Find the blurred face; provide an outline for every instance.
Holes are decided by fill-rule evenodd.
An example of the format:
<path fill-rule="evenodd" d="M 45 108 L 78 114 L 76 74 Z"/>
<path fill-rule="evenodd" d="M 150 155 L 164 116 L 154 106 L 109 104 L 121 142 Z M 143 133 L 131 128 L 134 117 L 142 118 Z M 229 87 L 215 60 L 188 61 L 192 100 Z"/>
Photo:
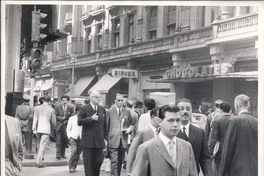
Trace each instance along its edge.
<path fill-rule="evenodd" d="M 180 108 L 181 119 L 181 123 L 184 125 L 188 124 L 189 120 L 190 121 L 192 114 L 192 107 L 190 103 L 188 102 L 180 102 L 176 105 Z"/>
<path fill-rule="evenodd" d="M 124 102 L 124 100 L 122 96 L 116 96 L 116 98 L 115 103 L 118 108 L 121 108 L 123 106 Z"/>
<path fill-rule="evenodd" d="M 162 120 L 160 119 L 158 115 L 153 115 L 152 120 L 154 123 L 152 125 L 156 128 L 158 128 Z"/>
<path fill-rule="evenodd" d="M 175 137 L 178 133 L 180 129 L 181 123 L 181 117 L 180 112 L 175 113 L 173 112 L 165 112 L 165 118 L 161 121 L 159 125 L 160 125 L 161 130 L 162 134 L 171 139 Z"/>
<path fill-rule="evenodd" d="M 99 105 L 101 96 L 100 97 L 100 93 L 96 92 L 92 92 L 90 95 L 90 103 L 92 103 L 94 105 Z"/>
<path fill-rule="evenodd" d="M 65 105 L 69 102 L 68 101 L 67 98 L 62 98 L 62 104 Z"/>

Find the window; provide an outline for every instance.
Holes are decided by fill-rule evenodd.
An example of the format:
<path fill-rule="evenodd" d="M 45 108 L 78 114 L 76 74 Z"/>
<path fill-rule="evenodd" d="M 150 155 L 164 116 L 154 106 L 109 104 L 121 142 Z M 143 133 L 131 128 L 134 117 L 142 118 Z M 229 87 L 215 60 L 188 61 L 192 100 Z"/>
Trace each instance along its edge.
<path fill-rule="evenodd" d="M 153 30 L 149 32 L 150 34 L 150 39 L 155 39 L 156 37 L 156 30 Z"/>
<path fill-rule="evenodd" d="M 114 20 L 114 28 L 113 32 L 114 36 L 114 42 L 113 40 L 114 44 L 114 47 L 119 47 L 120 35 L 119 37 L 120 33 L 119 30 L 120 32 L 120 19 L 118 18 Z"/>
<path fill-rule="evenodd" d="M 179 24 L 181 28 L 182 26 L 182 30 L 186 30 L 184 29 L 188 30 L 190 26 L 190 11 L 191 7 L 189 6 L 180 6 L 179 11 Z"/>
<path fill-rule="evenodd" d="M 176 6 L 169 6 L 169 12 L 174 11 L 176 10 Z"/>
<path fill-rule="evenodd" d="M 157 28 L 157 7 L 151 7 L 150 10 L 150 28 L 148 29 L 152 29 Z"/>
<path fill-rule="evenodd" d="M 150 12 L 151 10 L 151 17 L 156 17 L 157 15 L 157 7 L 155 6 L 156 7 L 151 7 Z"/>
<path fill-rule="evenodd" d="M 87 53 L 90 53 L 91 51 L 91 28 L 87 28 L 86 30 L 87 34 Z"/>
<path fill-rule="evenodd" d="M 134 35 L 134 14 L 130 14 L 128 19 L 129 21 L 128 20 L 129 26 L 128 31 L 129 29 L 128 33 L 129 35 L 128 39 L 128 43 L 134 43 L 135 42 Z"/>
<path fill-rule="evenodd" d="M 175 34 L 175 23 L 171 24 L 169 24 L 168 27 L 168 35 L 170 35 L 170 36 Z"/>
<path fill-rule="evenodd" d="M 97 27 L 97 32 L 98 30 L 97 37 L 97 49 L 100 50 L 102 49 L 102 35 L 103 33 L 102 24 L 99 24 Z"/>

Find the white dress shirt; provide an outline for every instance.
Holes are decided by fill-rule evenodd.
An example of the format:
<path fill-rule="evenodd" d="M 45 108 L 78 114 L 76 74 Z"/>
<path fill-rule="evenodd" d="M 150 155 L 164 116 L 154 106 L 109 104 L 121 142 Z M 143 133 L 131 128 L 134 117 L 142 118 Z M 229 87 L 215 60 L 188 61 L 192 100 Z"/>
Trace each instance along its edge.
<path fill-rule="evenodd" d="M 188 124 L 184 126 L 182 124 L 181 127 L 180 127 L 183 134 L 183 127 L 185 127 L 185 132 L 188 138 L 189 136 L 189 131 L 190 121 Z"/>
<path fill-rule="evenodd" d="M 77 120 L 78 120 L 77 114 L 73 116 L 72 116 L 69 118 L 66 130 L 68 138 L 71 139 L 69 138 L 77 139 L 79 135 L 80 139 L 81 138 L 82 128 L 82 126 L 78 126 Z"/>
<path fill-rule="evenodd" d="M 171 153 L 170 149 L 169 144 L 171 140 L 172 139 L 170 139 L 164 135 L 163 135 L 161 131 L 158 135 L 164 144 L 169 154 L 172 155 L 169 153 Z M 172 140 L 174 143 L 172 151 L 174 152 L 174 155 L 172 159 L 175 164 L 176 162 L 176 155 L 177 157 L 176 148 L 176 135 Z"/>

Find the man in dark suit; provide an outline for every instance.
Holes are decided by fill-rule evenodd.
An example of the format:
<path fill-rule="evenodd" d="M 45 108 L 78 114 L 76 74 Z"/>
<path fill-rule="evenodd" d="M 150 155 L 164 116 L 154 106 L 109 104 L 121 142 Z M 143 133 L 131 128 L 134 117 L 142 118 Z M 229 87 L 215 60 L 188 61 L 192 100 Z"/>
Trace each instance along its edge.
<path fill-rule="evenodd" d="M 200 170 L 200 166 L 202 170 L 204 175 L 205 176 L 212 176 L 212 160 L 209 153 L 208 148 L 207 141 L 205 135 L 204 130 L 190 123 L 190 120 L 192 116 L 192 104 L 190 100 L 186 99 L 179 99 L 176 104 L 180 108 L 181 116 L 181 129 L 177 135 L 177 137 L 178 137 L 187 141 L 192 145 L 193 150 L 195 158 L 198 173 L 199 175 Z"/>
<path fill-rule="evenodd" d="M 124 99 L 122 95 L 118 93 L 117 93 L 114 101 L 115 103 L 107 112 L 106 114 L 108 137 L 111 165 L 111 171 L 110 175 L 113 176 L 120 176 L 121 168 L 124 158 L 125 151 L 128 147 L 128 135 L 132 133 L 134 126 L 133 119 L 129 110 L 123 107 Z"/>
<path fill-rule="evenodd" d="M 224 102 L 220 104 L 221 116 L 221 118 L 219 118 L 215 119 L 212 123 L 212 129 L 210 139 L 210 141 L 208 145 L 210 154 L 213 155 L 214 159 L 213 164 L 213 176 L 218 176 L 219 174 L 219 170 L 223 146 L 226 132 L 227 124 L 227 123 L 231 116 L 230 109 L 231 111 L 231 106 L 229 103 L 225 102 Z M 214 152 L 215 147 L 219 146 L 217 153 L 214 154 Z"/>
<path fill-rule="evenodd" d="M 258 174 L 258 119 L 251 115 L 248 111 L 250 107 L 250 99 L 247 95 L 241 94 L 236 97 L 234 103 L 235 110 L 238 115 L 232 117 L 228 120 L 226 133 L 224 142 L 223 146 L 223 150 L 221 158 L 220 169 L 220 174 L 223 176 L 257 176 Z"/>
<path fill-rule="evenodd" d="M 59 161 L 62 158 L 66 158 L 65 153 L 65 148 L 69 147 L 68 146 L 68 138 L 66 133 L 66 129 L 69 117 L 73 116 L 74 114 L 74 109 L 72 105 L 69 105 L 68 100 L 69 102 L 69 96 L 66 95 L 61 97 L 61 104 L 55 107 L 55 111 L 56 117 L 57 120 L 55 129 L 56 139 L 56 157 Z"/>
<path fill-rule="evenodd" d="M 191 145 L 187 142 L 181 139 L 176 137 L 176 136 L 180 129 L 181 114 L 179 112 L 179 108 L 174 105 L 165 105 L 160 108 L 159 113 L 160 123 L 159 123 L 161 130 L 157 137 L 149 140 L 140 145 L 137 151 L 136 158 L 132 170 L 132 176 L 198 176 L 195 161 L 194 156 Z"/>
<path fill-rule="evenodd" d="M 127 158 L 127 164 L 126 171 L 129 176 L 131 173 L 133 164 L 136 156 L 136 152 L 139 146 L 140 145 L 145 142 L 157 136 L 157 135 L 159 131 L 158 129 L 160 121 L 161 121 L 159 117 L 158 116 L 159 108 L 157 107 L 153 108 L 150 113 L 151 117 L 151 122 L 148 127 L 145 128 L 140 131 L 137 132 L 135 137 L 130 148 Z"/>
<path fill-rule="evenodd" d="M 100 101 L 100 93 L 96 91 L 92 91 L 90 94 L 90 103 L 80 107 L 78 117 L 78 125 L 83 127 L 82 130 L 81 144 L 83 151 L 83 161 L 85 173 L 85 176 L 100 176 L 100 168 L 102 164 L 104 157 L 103 150 L 105 146 L 105 141 L 107 133 L 106 132 L 106 118 L 105 120 L 106 112 L 103 106 L 99 105 Z"/>

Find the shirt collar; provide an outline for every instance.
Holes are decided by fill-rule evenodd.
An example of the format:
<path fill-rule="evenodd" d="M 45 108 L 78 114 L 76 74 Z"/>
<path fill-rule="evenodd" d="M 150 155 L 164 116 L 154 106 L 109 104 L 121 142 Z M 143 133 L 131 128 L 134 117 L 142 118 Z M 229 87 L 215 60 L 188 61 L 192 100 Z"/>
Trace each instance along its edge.
<path fill-rule="evenodd" d="M 164 135 L 163 135 L 161 131 L 158 135 L 166 147 L 167 145 L 171 140 L 171 139 L 170 139 Z M 172 140 L 173 140 L 176 145 L 176 135 Z"/>
<path fill-rule="evenodd" d="M 121 110 L 122 107 L 120 108 L 117 107 L 116 104 L 115 106 L 117 110 L 117 112 L 119 112 L 119 108 Z"/>
<path fill-rule="evenodd" d="M 95 105 L 94 105 L 91 103 L 90 103 L 93 108 L 94 109 L 95 109 Z"/>
<path fill-rule="evenodd" d="M 149 125 L 152 130 L 154 134 L 156 134 L 156 130 L 157 130 L 155 127 L 150 124 Z"/>
<path fill-rule="evenodd" d="M 242 110 L 237 114 L 239 115 L 244 112 L 248 112 L 248 110 Z"/>
<path fill-rule="evenodd" d="M 189 131 L 190 122 L 188 122 L 188 124 L 184 126 L 182 125 L 181 124 L 181 128 L 180 126 L 181 130 L 183 130 L 183 127 L 185 127 L 187 132 L 188 131 Z"/>

